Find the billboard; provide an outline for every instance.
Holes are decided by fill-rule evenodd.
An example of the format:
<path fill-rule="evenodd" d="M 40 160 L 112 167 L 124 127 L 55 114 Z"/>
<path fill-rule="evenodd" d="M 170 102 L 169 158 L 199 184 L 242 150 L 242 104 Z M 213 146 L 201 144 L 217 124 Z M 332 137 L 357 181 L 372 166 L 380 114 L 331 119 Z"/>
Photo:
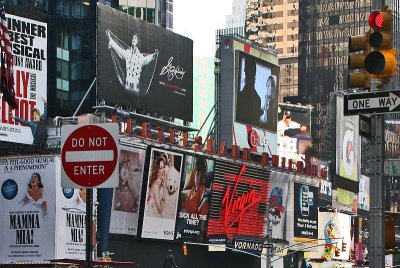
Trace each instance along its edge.
<path fill-rule="evenodd" d="M 270 225 L 271 238 L 283 239 L 284 237 L 285 218 L 286 214 L 288 194 L 290 178 L 293 175 L 282 173 L 275 172 L 271 172 L 271 180 L 269 202 L 269 209 L 268 214 Z"/>
<path fill-rule="evenodd" d="M 151 151 L 148 178 L 147 189 L 142 231 L 142 238 L 150 238 L 170 240 L 174 240 L 175 225 L 181 177 L 183 158 L 184 155 L 168 151 L 152 148 Z"/>
<path fill-rule="evenodd" d="M 364 176 L 366 175 L 361 175 L 360 178 L 359 186 L 358 201 L 358 209 L 361 210 L 365 211 L 369 211 L 370 203 L 370 177 Z"/>
<path fill-rule="evenodd" d="M 110 224 L 110 233 L 118 234 L 137 235 L 137 230 L 140 204 L 144 167 L 146 152 L 145 150 L 125 146 L 121 146 L 119 156 L 119 184 L 114 190 Z"/>
<path fill-rule="evenodd" d="M 277 126 L 278 97 L 279 85 L 279 67 L 276 66 L 264 60 L 241 51 L 238 51 L 237 57 L 238 61 L 237 85 L 236 94 L 236 122 L 270 131 L 275 133 Z"/>
<path fill-rule="evenodd" d="M 277 128 L 277 152 L 280 158 L 285 157 L 286 159 L 286 168 L 288 165 L 288 160 L 291 159 L 295 162 L 301 161 L 304 165 L 310 162 L 310 150 L 312 145 L 311 130 L 311 109 L 307 107 L 295 105 L 284 104 L 280 104 L 279 109 Z M 281 159 L 278 164 L 281 165 Z"/>
<path fill-rule="evenodd" d="M 55 255 L 56 194 L 56 182 L 60 180 L 60 164 L 58 158 L 51 156 L 36 156 L 38 157 L 16 158 L 4 158 L 0 159 L 0 173 L 1 191 L 0 200 L 1 204 L 0 209 L 2 216 L 0 219 L 0 231 L 2 239 L 2 243 L 0 243 L 0 262 L 29 262 L 54 259 Z"/>
<path fill-rule="evenodd" d="M 336 174 L 344 178 L 354 181 L 358 181 L 359 177 L 361 158 L 361 140 L 359 134 L 359 115 L 351 116 L 343 116 L 343 98 L 337 96 L 336 110 L 337 108 L 336 123 Z"/>
<path fill-rule="evenodd" d="M 319 188 L 299 183 L 295 183 L 294 186 L 294 233 L 295 239 L 300 237 L 303 238 L 318 239 L 318 205 L 317 203 L 318 189 Z"/>
<path fill-rule="evenodd" d="M 390 120 L 392 121 L 386 121 L 385 138 L 385 155 L 387 159 L 399 159 L 400 157 L 400 121 L 394 120 Z"/>
<path fill-rule="evenodd" d="M 12 50 L 14 65 L 15 99 L 19 107 L 17 110 L 12 110 L 4 99 L 0 92 L 1 101 L 0 124 L 0 141 L 4 141 L 27 144 L 32 144 L 35 138 L 38 140 L 43 133 L 47 134 L 46 124 L 47 110 L 45 105 L 47 97 L 47 24 L 38 21 L 6 14 Z M 38 119 L 42 116 L 42 120 L 36 120 L 34 117 L 35 110 L 38 115 Z"/>
<path fill-rule="evenodd" d="M 97 50 L 97 88 L 98 96 L 107 103 L 125 105 L 148 112 L 152 112 L 185 120 L 192 121 L 193 107 L 193 41 L 170 31 L 111 8 L 98 4 L 97 23 L 98 27 Z"/>
<path fill-rule="evenodd" d="M 201 241 L 206 241 L 206 234 L 208 222 L 208 214 L 210 206 L 211 194 L 211 187 L 214 176 L 214 161 L 200 157 L 186 156 L 184 163 L 184 170 L 181 183 L 180 199 L 180 203 L 176 226 L 176 238 L 179 239 Z"/>

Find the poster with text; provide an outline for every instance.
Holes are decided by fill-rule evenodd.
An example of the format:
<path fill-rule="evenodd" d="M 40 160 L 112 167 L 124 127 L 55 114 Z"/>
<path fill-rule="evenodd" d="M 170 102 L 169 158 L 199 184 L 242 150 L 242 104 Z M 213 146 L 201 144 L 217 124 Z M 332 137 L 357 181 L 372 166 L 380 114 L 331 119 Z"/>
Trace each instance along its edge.
<path fill-rule="evenodd" d="M 270 191 L 269 204 L 269 208 L 268 215 L 270 223 L 270 230 L 272 238 L 283 239 L 283 235 L 285 224 L 285 220 L 287 205 L 288 190 L 289 186 L 290 177 L 294 175 L 280 173 L 272 171 L 271 174 Z"/>
<path fill-rule="evenodd" d="M 174 239 L 175 226 L 179 193 L 183 160 L 183 156 L 184 155 L 168 151 L 152 148 L 150 158 L 148 177 L 147 189 L 142 231 L 142 237 L 145 238 L 172 240 Z"/>
<path fill-rule="evenodd" d="M 369 211 L 370 203 L 370 177 L 364 176 L 366 175 L 361 175 L 360 178 L 359 186 L 358 201 L 358 209 L 366 211 Z"/>
<path fill-rule="evenodd" d="M 336 188 L 336 190 L 332 190 L 332 206 L 342 211 L 345 211 L 351 213 L 357 214 L 358 210 L 358 194 L 351 191 L 340 188 Z"/>
<path fill-rule="evenodd" d="M 184 172 L 182 177 L 180 197 L 180 210 L 178 214 L 176 228 L 176 238 L 185 240 L 206 241 L 206 233 L 208 222 L 208 215 L 210 206 L 211 194 L 211 187 L 214 176 L 214 161 L 200 157 L 186 156 L 184 163 Z"/>
<path fill-rule="evenodd" d="M 61 178 L 57 179 L 58 185 L 58 193 L 57 217 L 56 224 L 57 230 L 56 234 L 57 252 L 56 258 L 60 259 L 64 258 L 85 260 L 86 254 L 86 206 L 88 198 L 87 193 L 85 188 L 73 189 L 61 188 Z M 93 189 L 93 200 L 96 200 L 96 189 Z"/>
<path fill-rule="evenodd" d="M 110 229 L 110 233 L 121 234 L 136 235 L 138 222 L 143 176 L 146 150 L 122 146 L 121 145 L 119 161 L 119 183 L 118 187 L 114 189 L 113 202 L 111 214 Z"/>
<path fill-rule="evenodd" d="M 53 156 L 40 156 L 36 157 L 16 158 L 0 158 L 0 175 L 1 191 L 0 200 L 1 204 L 0 209 L 2 216 L 0 219 L 0 229 L 2 241 L 0 244 L 0 262 L 28 262 L 48 260 L 55 257 L 56 182 L 60 171 L 58 165 L 57 158 Z"/>
<path fill-rule="evenodd" d="M 303 238 L 318 239 L 318 205 L 317 203 L 318 189 L 319 188 L 303 184 L 295 183 L 294 186 L 294 236 Z"/>
<path fill-rule="evenodd" d="M 47 99 L 47 24 L 37 21 L 21 17 L 6 14 L 12 50 L 14 65 L 14 80 L 15 98 L 19 108 L 16 110 L 12 110 L 4 99 L 0 92 L 1 103 L 0 120 L 0 141 L 4 141 L 28 144 L 32 144 L 34 140 L 41 137 L 34 137 L 33 132 L 37 136 L 46 131 L 46 121 L 47 113 L 45 104 Z M 39 116 L 37 120 L 34 117 L 35 110 Z"/>
<path fill-rule="evenodd" d="M 398 120 L 388 120 L 384 122 L 386 123 L 385 135 L 385 154 L 386 158 L 391 159 L 399 159 L 400 157 L 400 121 Z"/>
<path fill-rule="evenodd" d="M 343 116 L 343 98 L 337 96 L 336 110 L 337 108 L 336 125 L 336 174 L 344 178 L 354 181 L 358 181 L 358 178 L 360 170 L 361 143 L 361 139 L 359 135 L 359 115 L 351 116 Z"/>

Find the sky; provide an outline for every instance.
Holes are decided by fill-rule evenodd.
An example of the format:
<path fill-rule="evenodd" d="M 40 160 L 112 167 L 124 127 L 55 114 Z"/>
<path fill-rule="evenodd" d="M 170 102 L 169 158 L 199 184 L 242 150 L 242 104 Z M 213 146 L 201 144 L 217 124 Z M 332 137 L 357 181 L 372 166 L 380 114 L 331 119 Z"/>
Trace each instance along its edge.
<path fill-rule="evenodd" d="M 173 28 L 175 32 L 193 40 L 194 44 L 194 55 L 198 57 L 210 57 L 215 55 L 215 33 L 216 29 L 225 28 L 226 24 L 226 15 L 232 14 L 232 0 L 204 0 L 200 1 L 196 0 L 174 0 L 173 5 L 174 11 L 173 9 L 174 23 Z"/>

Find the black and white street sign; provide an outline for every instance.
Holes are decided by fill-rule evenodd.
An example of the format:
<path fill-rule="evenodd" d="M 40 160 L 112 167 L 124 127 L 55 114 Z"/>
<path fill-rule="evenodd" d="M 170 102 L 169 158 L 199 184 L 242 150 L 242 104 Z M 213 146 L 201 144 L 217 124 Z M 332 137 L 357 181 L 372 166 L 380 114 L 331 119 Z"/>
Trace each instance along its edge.
<path fill-rule="evenodd" d="M 370 114 L 377 113 L 381 113 L 396 112 L 400 111 L 400 89 L 395 91 L 382 91 L 363 93 L 350 94 L 344 95 L 344 115 Z"/>

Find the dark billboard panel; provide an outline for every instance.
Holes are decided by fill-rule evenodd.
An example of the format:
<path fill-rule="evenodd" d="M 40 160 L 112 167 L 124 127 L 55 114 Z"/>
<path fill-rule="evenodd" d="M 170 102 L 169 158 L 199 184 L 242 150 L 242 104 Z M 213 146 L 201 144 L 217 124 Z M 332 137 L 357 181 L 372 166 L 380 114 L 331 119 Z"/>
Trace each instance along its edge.
<path fill-rule="evenodd" d="M 214 176 L 214 161 L 200 157 L 186 156 L 184 163 L 184 171 L 181 182 L 180 205 L 180 209 L 178 213 L 176 228 L 176 238 L 179 239 L 201 241 L 206 241 L 206 233 L 208 221 L 208 215 L 211 197 L 211 187 Z"/>
<path fill-rule="evenodd" d="M 97 95 L 108 103 L 126 105 L 133 108 L 190 121 L 192 121 L 193 107 L 193 41 L 170 31 L 111 8 L 98 4 L 98 18 L 97 22 L 98 28 L 97 51 Z"/>
<path fill-rule="evenodd" d="M 277 126 L 278 98 L 279 84 L 279 67 L 261 59 L 243 52 L 239 51 L 237 59 L 238 59 L 239 66 L 237 77 L 238 80 L 236 94 L 236 122 L 271 131 L 275 133 Z"/>
<path fill-rule="evenodd" d="M 385 152 L 386 158 L 391 159 L 399 159 L 400 157 L 400 121 L 396 120 L 392 120 L 390 121 L 386 121 L 385 140 Z"/>

